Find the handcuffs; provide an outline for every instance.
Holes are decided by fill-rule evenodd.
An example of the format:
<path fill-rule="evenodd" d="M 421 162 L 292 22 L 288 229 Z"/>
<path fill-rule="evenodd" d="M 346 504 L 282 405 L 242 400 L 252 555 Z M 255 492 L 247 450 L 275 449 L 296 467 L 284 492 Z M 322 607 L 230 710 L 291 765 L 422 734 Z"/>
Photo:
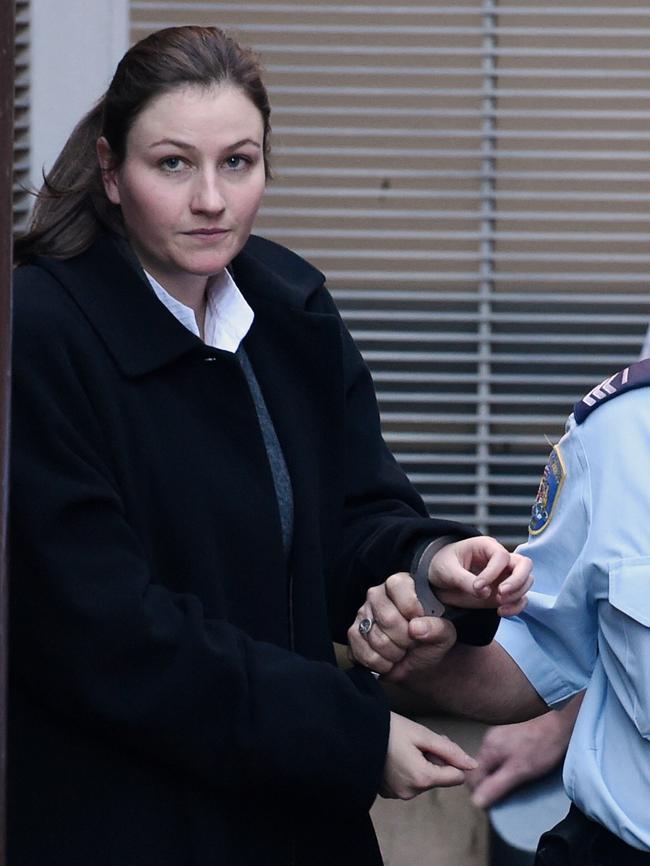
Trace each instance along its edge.
<path fill-rule="evenodd" d="M 429 570 L 432 560 L 439 550 L 447 544 L 459 540 L 446 536 L 427 543 L 417 551 L 412 561 L 410 573 L 414 581 L 416 594 L 424 610 L 424 616 L 443 617 L 451 621 L 456 629 L 458 642 L 476 646 L 484 646 L 491 642 L 497 630 L 499 618 L 495 610 L 485 609 L 468 609 L 444 605 L 436 596 L 429 581 Z"/>

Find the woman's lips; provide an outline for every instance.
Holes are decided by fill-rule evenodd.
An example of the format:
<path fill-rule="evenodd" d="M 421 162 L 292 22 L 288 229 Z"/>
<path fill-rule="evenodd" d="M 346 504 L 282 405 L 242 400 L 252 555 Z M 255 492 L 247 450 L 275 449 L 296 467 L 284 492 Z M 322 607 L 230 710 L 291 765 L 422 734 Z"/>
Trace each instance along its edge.
<path fill-rule="evenodd" d="M 187 235 L 195 237 L 212 237 L 219 236 L 225 234 L 229 231 L 228 229 L 214 228 L 205 228 L 203 229 L 197 229 L 186 232 Z"/>

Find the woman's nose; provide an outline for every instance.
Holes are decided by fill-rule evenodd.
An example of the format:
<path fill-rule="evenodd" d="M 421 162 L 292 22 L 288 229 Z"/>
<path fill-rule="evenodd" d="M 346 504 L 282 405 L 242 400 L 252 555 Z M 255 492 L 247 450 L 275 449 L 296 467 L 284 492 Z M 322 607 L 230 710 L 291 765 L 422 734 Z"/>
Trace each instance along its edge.
<path fill-rule="evenodd" d="M 191 209 L 196 212 L 220 213 L 225 207 L 225 202 L 217 177 L 202 174 L 197 177 L 193 192 L 191 203 Z"/>

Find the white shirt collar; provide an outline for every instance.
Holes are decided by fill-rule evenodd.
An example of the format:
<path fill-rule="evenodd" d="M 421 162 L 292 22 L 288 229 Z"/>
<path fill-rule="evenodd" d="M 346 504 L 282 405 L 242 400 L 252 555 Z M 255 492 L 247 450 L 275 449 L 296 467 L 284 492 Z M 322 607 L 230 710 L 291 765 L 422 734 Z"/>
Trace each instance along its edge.
<path fill-rule="evenodd" d="M 224 270 L 209 280 L 206 288 L 207 298 L 204 328 L 204 342 L 216 348 L 234 353 L 250 329 L 254 318 L 254 313 L 242 294 L 228 270 Z M 168 310 L 191 332 L 200 337 L 199 327 L 193 310 L 170 295 L 152 275 L 145 271 L 147 277 L 155 294 Z"/>

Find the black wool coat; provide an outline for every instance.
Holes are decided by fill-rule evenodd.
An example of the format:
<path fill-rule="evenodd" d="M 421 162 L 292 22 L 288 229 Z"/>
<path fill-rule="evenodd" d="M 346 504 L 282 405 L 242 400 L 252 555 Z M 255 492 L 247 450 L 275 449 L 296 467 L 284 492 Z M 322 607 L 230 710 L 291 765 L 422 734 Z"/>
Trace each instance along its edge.
<path fill-rule="evenodd" d="M 245 344 L 287 460 L 295 503 L 294 546 L 285 558 L 273 481 L 253 401 L 238 361 L 231 354 L 204 345 L 168 312 L 107 236 L 82 255 L 66 261 L 39 260 L 16 271 L 11 486 L 11 637 L 9 779 L 9 866 L 368 866 L 381 862 L 367 812 L 378 790 L 387 744 L 389 713 L 381 691 L 368 671 L 340 672 L 333 663 L 332 638 L 342 639 L 369 585 L 408 565 L 416 544 L 429 537 L 473 535 L 471 528 L 428 519 L 422 503 L 382 441 L 370 375 L 335 309 L 320 273 L 287 249 L 253 237 L 232 265 L 235 279 L 256 314 Z"/>

